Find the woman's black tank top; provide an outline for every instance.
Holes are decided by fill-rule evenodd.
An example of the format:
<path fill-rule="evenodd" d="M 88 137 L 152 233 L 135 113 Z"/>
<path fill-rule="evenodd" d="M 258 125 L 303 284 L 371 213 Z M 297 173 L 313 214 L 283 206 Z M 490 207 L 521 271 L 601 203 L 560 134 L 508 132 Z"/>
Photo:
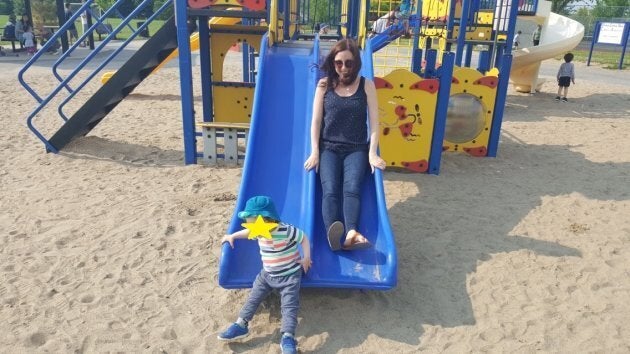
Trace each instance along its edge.
<path fill-rule="evenodd" d="M 334 90 L 334 88 L 329 88 L 324 95 L 324 114 L 321 135 L 321 141 L 320 145 L 325 149 L 341 152 L 348 152 L 368 149 L 367 134 L 367 122 L 366 122 L 368 110 L 367 97 L 364 86 L 365 78 L 361 77 L 357 90 L 352 96 L 346 97 L 339 96 Z"/>

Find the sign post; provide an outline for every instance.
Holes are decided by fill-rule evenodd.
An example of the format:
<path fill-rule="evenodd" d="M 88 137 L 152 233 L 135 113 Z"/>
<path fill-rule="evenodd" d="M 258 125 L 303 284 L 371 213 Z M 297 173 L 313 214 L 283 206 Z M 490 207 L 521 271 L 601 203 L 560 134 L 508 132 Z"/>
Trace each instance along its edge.
<path fill-rule="evenodd" d="M 622 46 L 621 57 L 617 69 L 622 70 L 623 61 L 627 47 L 628 39 L 630 32 L 630 22 L 621 23 L 613 22 L 600 22 L 598 21 L 595 26 L 587 62 L 587 66 L 590 66 L 591 59 L 593 50 L 596 43 L 609 44 L 620 46 Z"/>

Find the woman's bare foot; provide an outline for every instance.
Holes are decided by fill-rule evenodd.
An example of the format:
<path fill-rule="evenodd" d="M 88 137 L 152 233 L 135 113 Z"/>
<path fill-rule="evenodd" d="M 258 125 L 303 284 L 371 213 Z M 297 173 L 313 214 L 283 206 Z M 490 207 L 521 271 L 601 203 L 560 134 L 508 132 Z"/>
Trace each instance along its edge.
<path fill-rule="evenodd" d="M 350 250 L 363 249 L 371 247 L 371 243 L 361 234 L 355 230 L 350 230 L 347 234 L 343 246 L 343 250 Z"/>

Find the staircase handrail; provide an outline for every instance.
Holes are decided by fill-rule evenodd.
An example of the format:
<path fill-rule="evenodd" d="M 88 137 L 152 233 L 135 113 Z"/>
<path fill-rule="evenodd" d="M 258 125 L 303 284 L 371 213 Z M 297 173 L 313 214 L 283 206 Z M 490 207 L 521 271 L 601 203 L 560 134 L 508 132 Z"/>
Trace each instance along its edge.
<path fill-rule="evenodd" d="M 63 79 L 57 70 L 60 64 L 95 30 L 99 25 L 103 24 L 104 19 L 108 18 L 113 11 L 117 11 L 117 6 L 128 0 L 118 0 L 100 17 L 96 17 L 97 21 L 85 31 L 66 52 L 62 54 L 60 58 L 53 64 L 52 70 L 55 77 L 61 82 Z M 126 25 L 152 1 L 150 0 L 145 0 L 141 3 L 111 32 L 105 38 L 82 62 L 75 70 L 80 71 L 85 65 L 88 62 L 102 50 L 122 29 Z M 132 35 L 141 32 L 140 27 L 134 32 L 132 28 Z M 121 46 L 126 46 L 131 38 L 130 36 Z M 73 91 L 70 87 L 66 87 L 70 93 Z M 82 13 L 81 12 L 77 11 L 78 12 L 72 16 Z"/>
<path fill-rule="evenodd" d="M 68 102 L 78 94 L 98 73 L 126 47 L 128 43 L 136 37 L 157 17 L 161 15 L 164 10 L 170 6 L 172 0 L 168 0 L 156 11 L 150 17 L 146 19 L 145 23 L 138 28 L 125 42 L 112 53 L 94 70 L 91 73 L 75 90 L 68 95 L 58 107 L 58 113 L 66 122 L 68 119 L 62 110 Z M 123 28 L 124 24 L 122 22 L 119 26 L 111 32 L 109 36 L 102 42 L 105 42 L 110 36 L 113 37 Z M 145 0 L 143 2 L 151 2 L 154 0 Z M 91 59 L 88 55 L 85 60 Z M 128 17 L 132 17 L 133 11 Z M 141 7 L 140 5 L 136 10 Z M 80 71 L 80 68 L 76 69 Z"/>
<path fill-rule="evenodd" d="M 103 48 L 104 44 L 99 45 L 98 49 L 89 54 L 65 79 L 58 77 L 61 82 L 46 98 L 42 98 L 24 81 L 24 74 L 34 63 L 61 35 L 80 14 L 84 7 L 92 3 L 94 0 L 88 0 L 80 8 L 48 41 L 25 65 L 18 73 L 18 80 L 27 91 L 36 99 L 39 104 L 34 111 L 31 112 L 27 118 L 27 126 L 45 145 L 47 150 L 53 152 L 58 152 L 40 132 L 33 124 L 33 118 L 65 87 L 69 87 L 67 85 L 88 62 Z M 148 20 L 135 31 L 130 38 L 121 45 L 122 46 L 105 60 L 108 62 L 101 66 L 99 70 L 110 61 L 139 33 L 146 28 L 150 22 L 170 5 L 172 0 L 169 0 L 162 5 L 159 10 L 150 17 L 150 21 Z M 97 25 L 102 23 L 101 19 L 105 18 L 109 10 L 80 38 L 84 39 L 89 32 L 95 29 Z M 138 14 L 145 6 L 139 6 L 127 16 L 128 22 Z M 119 31 L 112 31 L 104 40 L 111 40 L 120 30 L 125 24 L 122 23 L 116 28 Z M 95 75 L 93 75 L 79 86 L 83 87 Z M 117 6 L 125 0 L 118 0 L 112 7 Z M 148 3 L 152 0 L 145 0 L 140 5 Z M 78 39 L 73 49 L 81 42 Z M 63 114 L 62 116 L 66 121 L 67 119 Z"/>
<path fill-rule="evenodd" d="M 35 53 L 26 63 L 18 73 L 18 80 L 30 95 L 31 94 L 40 104 L 43 99 L 26 83 L 23 76 L 26 71 L 57 41 L 62 35 L 66 35 L 66 32 L 69 28 L 85 9 L 85 8 L 91 4 L 94 0 L 88 0 L 63 24 L 43 46 L 40 50 Z M 123 1 L 125 0 L 118 0 Z"/>

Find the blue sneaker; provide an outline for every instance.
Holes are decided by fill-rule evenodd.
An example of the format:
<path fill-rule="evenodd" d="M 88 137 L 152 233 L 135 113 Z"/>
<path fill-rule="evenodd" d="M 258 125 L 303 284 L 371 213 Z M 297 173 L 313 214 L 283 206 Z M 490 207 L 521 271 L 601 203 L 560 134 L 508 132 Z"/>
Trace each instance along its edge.
<path fill-rule="evenodd" d="M 236 323 L 233 323 L 231 326 L 217 336 L 218 339 L 224 341 L 231 341 L 247 337 L 249 332 L 247 327 L 242 327 Z"/>
<path fill-rule="evenodd" d="M 281 348 L 282 354 L 296 354 L 297 352 L 297 342 L 293 337 L 285 335 L 283 335 L 281 341 Z"/>

